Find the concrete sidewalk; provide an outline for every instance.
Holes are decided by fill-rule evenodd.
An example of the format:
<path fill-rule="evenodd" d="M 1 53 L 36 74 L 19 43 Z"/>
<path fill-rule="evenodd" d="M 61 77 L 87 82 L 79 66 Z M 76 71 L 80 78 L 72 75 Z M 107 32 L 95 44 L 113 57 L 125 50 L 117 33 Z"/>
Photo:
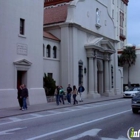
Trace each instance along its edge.
<path fill-rule="evenodd" d="M 60 105 L 56 105 L 56 103 L 55 102 L 47 103 L 43 104 L 33 105 L 28 106 L 28 110 L 24 110 L 24 111 L 19 110 L 19 107 L 15 107 L 9 108 L 0 109 L 0 118 L 10 117 L 13 116 L 26 114 L 38 112 L 42 111 L 51 110 L 62 108 L 68 107 L 72 107 L 74 105 L 72 104 L 68 104 L 66 100 L 65 103 L 65 105 L 61 104 Z M 84 101 L 82 102 L 78 102 L 78 106 L 80 105 L 93 103 L 105 101 L 120 99 L 123 99 L 123 95 L 121 93 L 120 95 L 116 95 L 108 97 L 102 97 L 95 99 L 84 99 Z"/>

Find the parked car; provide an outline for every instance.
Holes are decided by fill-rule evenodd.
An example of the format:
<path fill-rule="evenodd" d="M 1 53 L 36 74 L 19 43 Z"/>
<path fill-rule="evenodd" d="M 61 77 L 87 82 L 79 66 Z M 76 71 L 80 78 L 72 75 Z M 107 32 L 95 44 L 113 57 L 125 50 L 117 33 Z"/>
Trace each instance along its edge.
<path fill-rule="evenodd" d="M 132 98 L 132 104 L 131 105 L 133 114 L 134 113 L 138 113 L 138 112 L 140 109 L 140 94 L 137 95 Z"/>
<path fill-rule="evenodd" d="M 140 94 L 140 87 L 133 87 L 129 89 L 125 91 L 124 90 L 123 97 L 133 97 L 137 95 L 138 94 Z"/>

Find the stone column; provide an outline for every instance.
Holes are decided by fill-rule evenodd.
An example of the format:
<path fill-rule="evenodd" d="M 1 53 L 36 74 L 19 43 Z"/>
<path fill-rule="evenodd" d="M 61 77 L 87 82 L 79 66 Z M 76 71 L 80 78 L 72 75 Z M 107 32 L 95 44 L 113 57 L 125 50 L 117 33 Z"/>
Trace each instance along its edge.
<path fill-rule="evenodd" d="M 108 64 L 108 60 L 105 60 L 105 95 L 107 95 L 108 97 L 109 93 L 109 71 Z"/>
<path fill-rule="evenodd" d="M 94 92 L 97 93 L 98 93 L 97 88 L 97 83 L 98 85 L 97 80 L 97 59 L 95 57 L 94 62 L 94 78 L 95 76 L 94 81 Z"/>
<path fill-rule="evenodd" d="M 94 67 L 93 69 L 94 64 L 93 57 L 89 57 L 89 94 L 93 94 L 94 92 Z"/>
<path fill-rule="evenodd" d="M 111 60 L 108 61 L 109 74 L 109 91 L 111 94 Z"/>

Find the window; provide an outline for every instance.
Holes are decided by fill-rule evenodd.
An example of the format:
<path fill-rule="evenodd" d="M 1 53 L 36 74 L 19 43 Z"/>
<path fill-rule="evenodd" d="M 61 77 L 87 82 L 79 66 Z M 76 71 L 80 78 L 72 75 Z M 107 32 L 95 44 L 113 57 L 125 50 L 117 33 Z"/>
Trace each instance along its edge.
<path fill-rule="evenodd" d="M 53 48 L 53 58 L 57 58 L 57 49 L 55 45 Z"/>
<path fill-rule="evenodd" d="M 43 57 L 45 57 L 45 45 L 43 43 Z"/>
<path fill-rule="evenodd" d="M 124 13 L 120 12 L 120 34 L 123 35 L 123 29 L 124 17 Z"/>
<path fill-rule="evenodd" d="M 112 82 L 114 81 L 113 74 L 113 66 L 111 64 L 111 87 L 113 88 L 114 87 L 114 83 Z"/>
<path fill-rule="evenodd" d="M 48 73 L 48 77 L 54 78 L 53 77 L 53 73 Z"/>
<path fill-rule="evenodd" d="M 20 18 L 20 34 L 23 35 L 24 35 L 24 32 L 25 28 L 24 30 L 25 26 L 25 20 Z"/>
<path fill-rule="evenodd" d="M 46 51 L 46 55 L 47 57 L 51 57 L 51 46 L 49 45 L 47 45 Z"/>
<path fill-rule="evenodd" d="M 83 62 L 84 61 L 80 60 L 78 65 L 79 77 L 78 76 L 79 82 L 78 80 L 79 84 L 79 85 L 83 83 Z"/>

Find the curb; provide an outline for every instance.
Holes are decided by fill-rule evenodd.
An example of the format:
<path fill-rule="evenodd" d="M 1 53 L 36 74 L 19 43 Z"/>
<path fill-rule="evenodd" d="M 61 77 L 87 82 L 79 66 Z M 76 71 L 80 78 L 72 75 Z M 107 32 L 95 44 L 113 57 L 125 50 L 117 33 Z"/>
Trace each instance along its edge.
<path fill-rule="evenodd" d="M 50 110 L 56 110 L 61 108 L 72 107 L 74 106 L 72 105 L 66 105 L 64 106 L 59 106 L 58 108 L 58 106 L 51 108 L 45 109 L 41 109 L 32 111 L 19 113 L 10 115 L 8 115 L 0 117 L 0 119 L 10 117 L 23 115 L 33 113 L 45 111 Z M 96 101 L 92 101 L 85 103 L 84 102 L 80 104 L 75 105 L 77 106 L 80 106 L 81 105 L 94 103 L 106 101 L 112 100 L 123 99 L 122 97 L 117 97 L 119 98 L 105 99 Z"/>

